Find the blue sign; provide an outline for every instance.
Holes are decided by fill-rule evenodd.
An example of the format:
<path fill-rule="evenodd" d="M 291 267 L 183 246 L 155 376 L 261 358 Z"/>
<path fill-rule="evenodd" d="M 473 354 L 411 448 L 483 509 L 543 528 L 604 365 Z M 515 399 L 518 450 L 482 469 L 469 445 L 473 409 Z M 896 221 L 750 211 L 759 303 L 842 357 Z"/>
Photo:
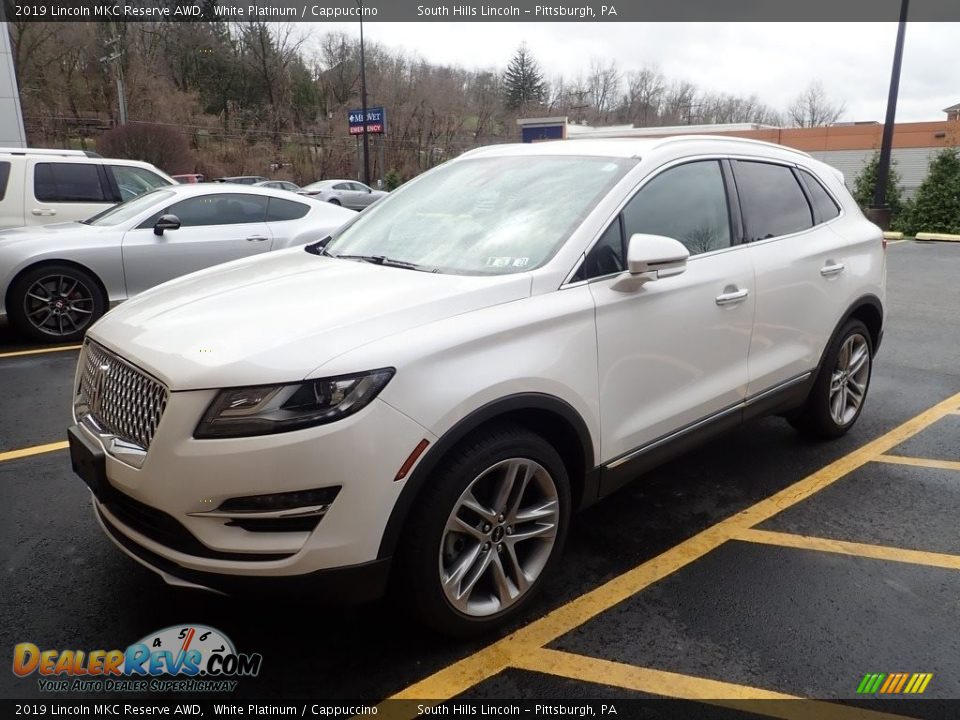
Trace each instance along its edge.
<path fill-rule="evenodd" d="M 385 110 L 382 106 L 367 108 L 366 116 L 366 130 L 368 134 L 381 134 L 385 133 L 386 125 L 386 114 Z M 363 134 L 364 130 L 363 113 L 362 109 L 349 110 L 348 118 L 349 126 L 349 134 L 354 135 Z"/>

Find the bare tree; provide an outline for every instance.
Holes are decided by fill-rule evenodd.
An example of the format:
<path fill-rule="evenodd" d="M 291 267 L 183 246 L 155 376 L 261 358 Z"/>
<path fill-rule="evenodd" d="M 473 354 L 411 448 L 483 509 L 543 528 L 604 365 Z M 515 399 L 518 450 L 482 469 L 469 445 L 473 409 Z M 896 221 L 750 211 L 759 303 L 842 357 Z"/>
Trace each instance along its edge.
<path fill-rule="evenodd" d="M 609 112 L 616 101 L 622 77 L 616 67 L 615 62 L 611 60 L 607 65 L 603 65 L 598 59 L 592 59 L 587 78 L 587 82 L 597 119 L 602 122 L 606 119 Z"/>
<path fill-rule="evenodd" d="M 806 90 L 796 97 L 787 109 L 788 118 L 796 127 L 813 127 L 826 126 L 835 123 L 846 110 L 845 104 L 841 103 L 837 104 L 830 102 L 820 81 L 813 81 Z"/>

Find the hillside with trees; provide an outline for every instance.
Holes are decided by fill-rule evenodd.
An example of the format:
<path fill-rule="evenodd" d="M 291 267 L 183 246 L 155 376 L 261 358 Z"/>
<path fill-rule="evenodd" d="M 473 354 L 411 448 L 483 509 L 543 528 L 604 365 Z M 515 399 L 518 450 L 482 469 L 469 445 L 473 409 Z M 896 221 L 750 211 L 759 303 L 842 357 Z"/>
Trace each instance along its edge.
<path fill-rule="evenodd" d="M 360 106 L 359 37 L 336 32 L 316 34 L 318 26 L 274 23 L 209 21 L 188 23 L 8 23 L 30 145 L 92 149 L 148 159 L 171 173 L 201 172 L 209 177 L 234 174 L 261 174 L 307 182 L 323 177 L 356 176 L 358 141 L 347 132 L 347 111 Z M 571 121 L 602 124 L 631 123 L 640 126 L 734 122 L 781 123 L 780 113 L 756 99 L 704 91 L 688 81 L 670 79 L 655 68 L 624 71 L 612 61 L 591 60 L 576 77 L 545 78 L 532 52 L 524 44 L 500 68 L 470 69 L 435 64 L 406 52 L 367 42 L 366 53 L 369 106 L 386 106 L 388 125 L 382 169 L 377 152 L 372 153 L 373 175 L 405 179 L 475 146 L 518 140 L 517 117 L 567 114 Z M 117 73 L 125 86 L 128 125 L 119 129 Z M 796 122 L 813 122 L 839 114 L 819 108 Z M 820 93 L 813 100 L 830 105 Z"/>

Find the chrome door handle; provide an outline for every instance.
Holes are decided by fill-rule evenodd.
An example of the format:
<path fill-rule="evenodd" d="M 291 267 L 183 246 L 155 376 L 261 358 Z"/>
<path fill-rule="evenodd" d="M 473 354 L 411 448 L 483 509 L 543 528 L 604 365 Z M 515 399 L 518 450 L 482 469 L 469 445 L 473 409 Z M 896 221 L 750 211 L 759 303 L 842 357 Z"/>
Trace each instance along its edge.
<path fill-rule="evenodd" d="M 35 208 L 31 211 L 34 216 L 52 216 L 56 215 L 56 210 L 51 208 Z"/>
<path fill-rule="evenodd" d="M 734 291 L 726 292 L 716 297 L 715 301 L 718 306 L 731 305 L 741 302 L 747 298 L 749 293 L 748 289 L 741 289 Z"/>
<path fill-rule="evenodd" d="M 821 276 L 826 277 L 832 276 L 840 273 L 844 271 L 845 267 L 844 263 L 828 263 L 821 268 L 820 271 Z"/>
<path fill-rule="evenodd" d="M 251 236 L 245 239 L 248 241 L 251 242 L 263 242 L 267 240 L 267 238 L 262 236 Z"/>

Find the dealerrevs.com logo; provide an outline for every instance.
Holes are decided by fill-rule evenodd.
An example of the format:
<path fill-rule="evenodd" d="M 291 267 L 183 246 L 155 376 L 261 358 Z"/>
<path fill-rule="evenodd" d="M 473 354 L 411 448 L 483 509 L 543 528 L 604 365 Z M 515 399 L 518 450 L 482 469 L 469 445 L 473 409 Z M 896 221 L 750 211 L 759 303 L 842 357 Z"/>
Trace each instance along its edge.
<path fill-rule="evenodd" d="M 20 677 L 38 676 L 39 690 L 50 692 L 97 692 L 108 691 L 131 692 L 147 691 L 202 692 L 229 692 L 235 689 L 238 677 L 256 677 L 260 671 L 263 657 L 258 653 L 238 653 L 232 641 L 220 631 L 204 625 L 172 626 L 146 636 L 123 650 L 106 650 L 42 649 L 29 641 L 14 646 L 13 673 Z"/>

